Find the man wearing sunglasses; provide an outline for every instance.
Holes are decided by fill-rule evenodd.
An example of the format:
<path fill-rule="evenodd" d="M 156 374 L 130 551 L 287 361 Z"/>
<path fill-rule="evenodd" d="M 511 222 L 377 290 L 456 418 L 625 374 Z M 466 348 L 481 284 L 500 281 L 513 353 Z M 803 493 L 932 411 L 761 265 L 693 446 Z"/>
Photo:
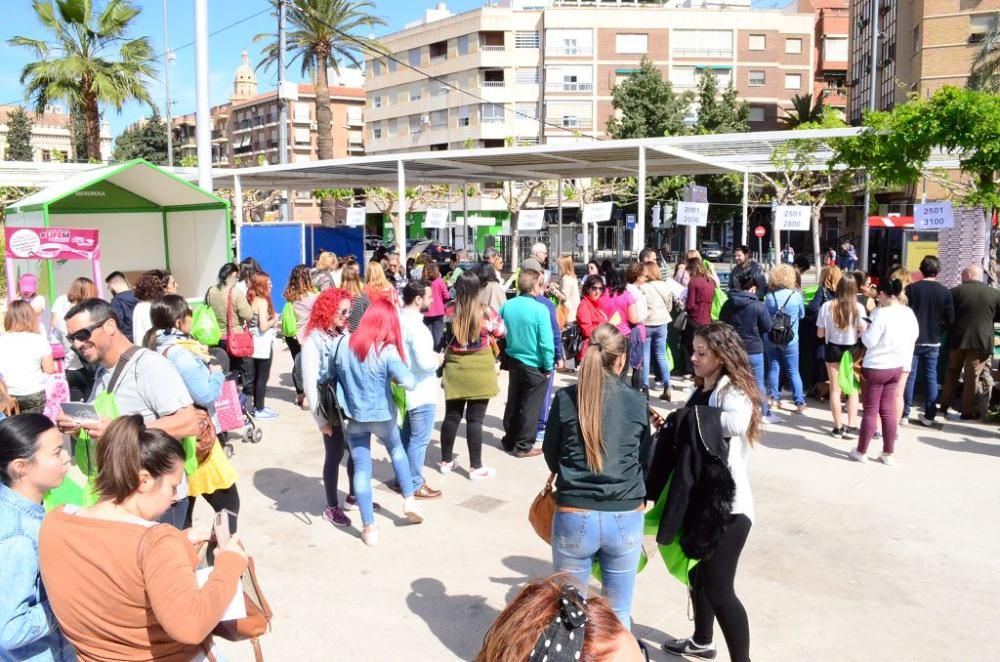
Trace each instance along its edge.
<path fill-rule="evenodd" d="M 101 299 L 87 299 L 71 307 L 66 315 L 67 339 L 87 362 L 98 367 L 94 388 L 87 401 L 94 402 L 100 392 L 109 392 L 109 384 L 114 373 L 118 373 L 115 382 L 111 387 L 120 415 L 142 414 L 148 427 L 158 428 L 178 439 L 198 434 L 199 426 L 192 400 L 180 375 L 170 362 L 158 353 L 135 346 L 120 329 L 111 305 Z M 62 433 L 75 434 L 84 428 L 95 441 L 102 436 L 112 419 L 102 418 L 97 421 L 80 423 L 61 414 L 56 421 Z M 186 480 L 178 490 L 181 496 L 161 520 L 182 529 L 188 505 Z"/>

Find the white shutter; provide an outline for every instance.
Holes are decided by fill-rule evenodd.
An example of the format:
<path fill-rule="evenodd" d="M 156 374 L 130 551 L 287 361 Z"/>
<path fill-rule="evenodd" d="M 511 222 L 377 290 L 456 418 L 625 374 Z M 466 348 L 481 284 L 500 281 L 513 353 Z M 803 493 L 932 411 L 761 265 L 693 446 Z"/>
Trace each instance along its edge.
<path fill-rule="evenodd" d="M 648 50 L 648 34 L 616 34 L 616 53 L 621 54 L 646 54 Z"/>

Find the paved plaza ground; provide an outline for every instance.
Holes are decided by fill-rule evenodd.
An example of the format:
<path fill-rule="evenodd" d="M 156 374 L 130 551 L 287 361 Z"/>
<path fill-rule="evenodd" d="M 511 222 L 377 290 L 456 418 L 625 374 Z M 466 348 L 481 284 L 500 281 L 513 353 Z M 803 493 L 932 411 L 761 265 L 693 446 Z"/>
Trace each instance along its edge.
<path fill-rule="evenodd" d="M 785 414 L 786 424 L 770 427 L 751 455 L 750 468 L 757 513 L 737 578 L 737 590 L 750 614 L 753 660 L 835 662 L 878 660 L 936 662 L 998 659 L 996 625 L 1000 600 L 1000 538 L 996 526 L 1000 492 L 1000 442 L 997 425 L 947 423 L 942 430 L 902 427 L 895 467 L 848 462 L 849 441 L 828 437 L 829 413 L 825 403 L 811 402 L 806 415 Z M 443 498 L 425 503 L 426 523 L 411 527 L 402 515 L 402 499 L 383 485 L 393 474 L 383 447 L 375 445 L 376 500 L 382 504 L 380 546 L 368 549 L 360 540 L 360 514 L 351 512 L 354 528 L 338 529 L 323 521 L 322 441 L 309 415 L 294 408 L 289 354 L 283 347 L 277 351 L 268 402 L 281 417 L 260 423 L 265 438 L 258 446 L 235 441 L 241 500 L 240 528 L 274 612 L 273 631 L 261 641 L 268 661 L 440 661 L 473 659 L 489 626 L 526 580 L 551 574 L 550 548 L 535 536 L 526 519 L 527 508 L 548 474 L 542 457 L 517 460 L 499 450 L 504 395 L 492 400 L 486 420 L 484 462 L 498 470 L 493 481 L 469 482 L 463 424 L 456 446 L 460 471 L 448 476 L 438 475 L 439 434 L 436 430 L 427 458 L 429 484 L 444 491 Z M 685 590 L 660 564 L 652 539 L 646 539 L 652 562 L 638 578 L 633 613 L 635 634 L 648 642 L 654 660 L 679 660 L 657 649 L 665 637 L 688 636 L 693 629 Z M 234 661 L 250 660 L 249 645 L 221 642 L 223 651 Z M 196 520 L 207 521 L 211 511 L 203 501 L 197 505 Z M 720 660 L 728 660 L 721 632 L 716 632 Z M 346 468 L 342 468 L 341 490 L 347 490 Z M 560 374 L 559 384 L 574 379 Z"/>

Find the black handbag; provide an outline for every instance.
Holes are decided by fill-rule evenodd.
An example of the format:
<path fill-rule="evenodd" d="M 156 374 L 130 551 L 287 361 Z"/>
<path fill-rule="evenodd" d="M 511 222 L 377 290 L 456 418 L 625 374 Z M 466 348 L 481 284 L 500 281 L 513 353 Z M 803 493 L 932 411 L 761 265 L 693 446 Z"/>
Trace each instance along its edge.
<path fill-rule="evenodd" d="M 675 316 L 672 322 L 672 326 L 679 331 L 683 332 L 686 328 L 688 324 L 688 314 L 686 310 L 682 310 Z"/>
<path fill-rule="evenodd" d="M 337 395 L 337 379 L 332 376 L 325 381 L 318 383 L 318 394 L 317 413 L 333 428 L 344 428 L 344 414 Z M 335 365 L 338 352 L 343 341 L 343 336 L 338 342 L 331 361 L 331 365 Z M 330 375 L 335 375 L 337 371 L 333 370 Z"/>

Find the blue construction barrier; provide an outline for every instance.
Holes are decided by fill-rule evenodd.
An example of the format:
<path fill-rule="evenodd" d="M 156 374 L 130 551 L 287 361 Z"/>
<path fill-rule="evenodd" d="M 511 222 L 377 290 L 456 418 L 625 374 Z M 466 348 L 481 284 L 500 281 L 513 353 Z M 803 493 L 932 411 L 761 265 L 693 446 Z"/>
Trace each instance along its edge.
<path fill-rule="evenodd" d="M 339 257 L 343 257 L 352 255 L 356 257 L 363 275 L 366 262 L 365 256 L 364 227 L 338 227 L 334 228 L 312 225 L 306 227 L 306 257 L 311 265 L 321 251 L 331 251 Z"/>
<path fill-rule="evenodd" d="M 240 258 L 252 257 L 259 262 L 263 270 L 270 275 L 272 282 L 272 297 L 276 312 L 279 314 L 285 302 L 282 295 L 292 269 L 303 262 L 303 225 L 296 223 L 283 224 L 271 223 L 249 224 L 240 226 L 239 249 Z"/>

